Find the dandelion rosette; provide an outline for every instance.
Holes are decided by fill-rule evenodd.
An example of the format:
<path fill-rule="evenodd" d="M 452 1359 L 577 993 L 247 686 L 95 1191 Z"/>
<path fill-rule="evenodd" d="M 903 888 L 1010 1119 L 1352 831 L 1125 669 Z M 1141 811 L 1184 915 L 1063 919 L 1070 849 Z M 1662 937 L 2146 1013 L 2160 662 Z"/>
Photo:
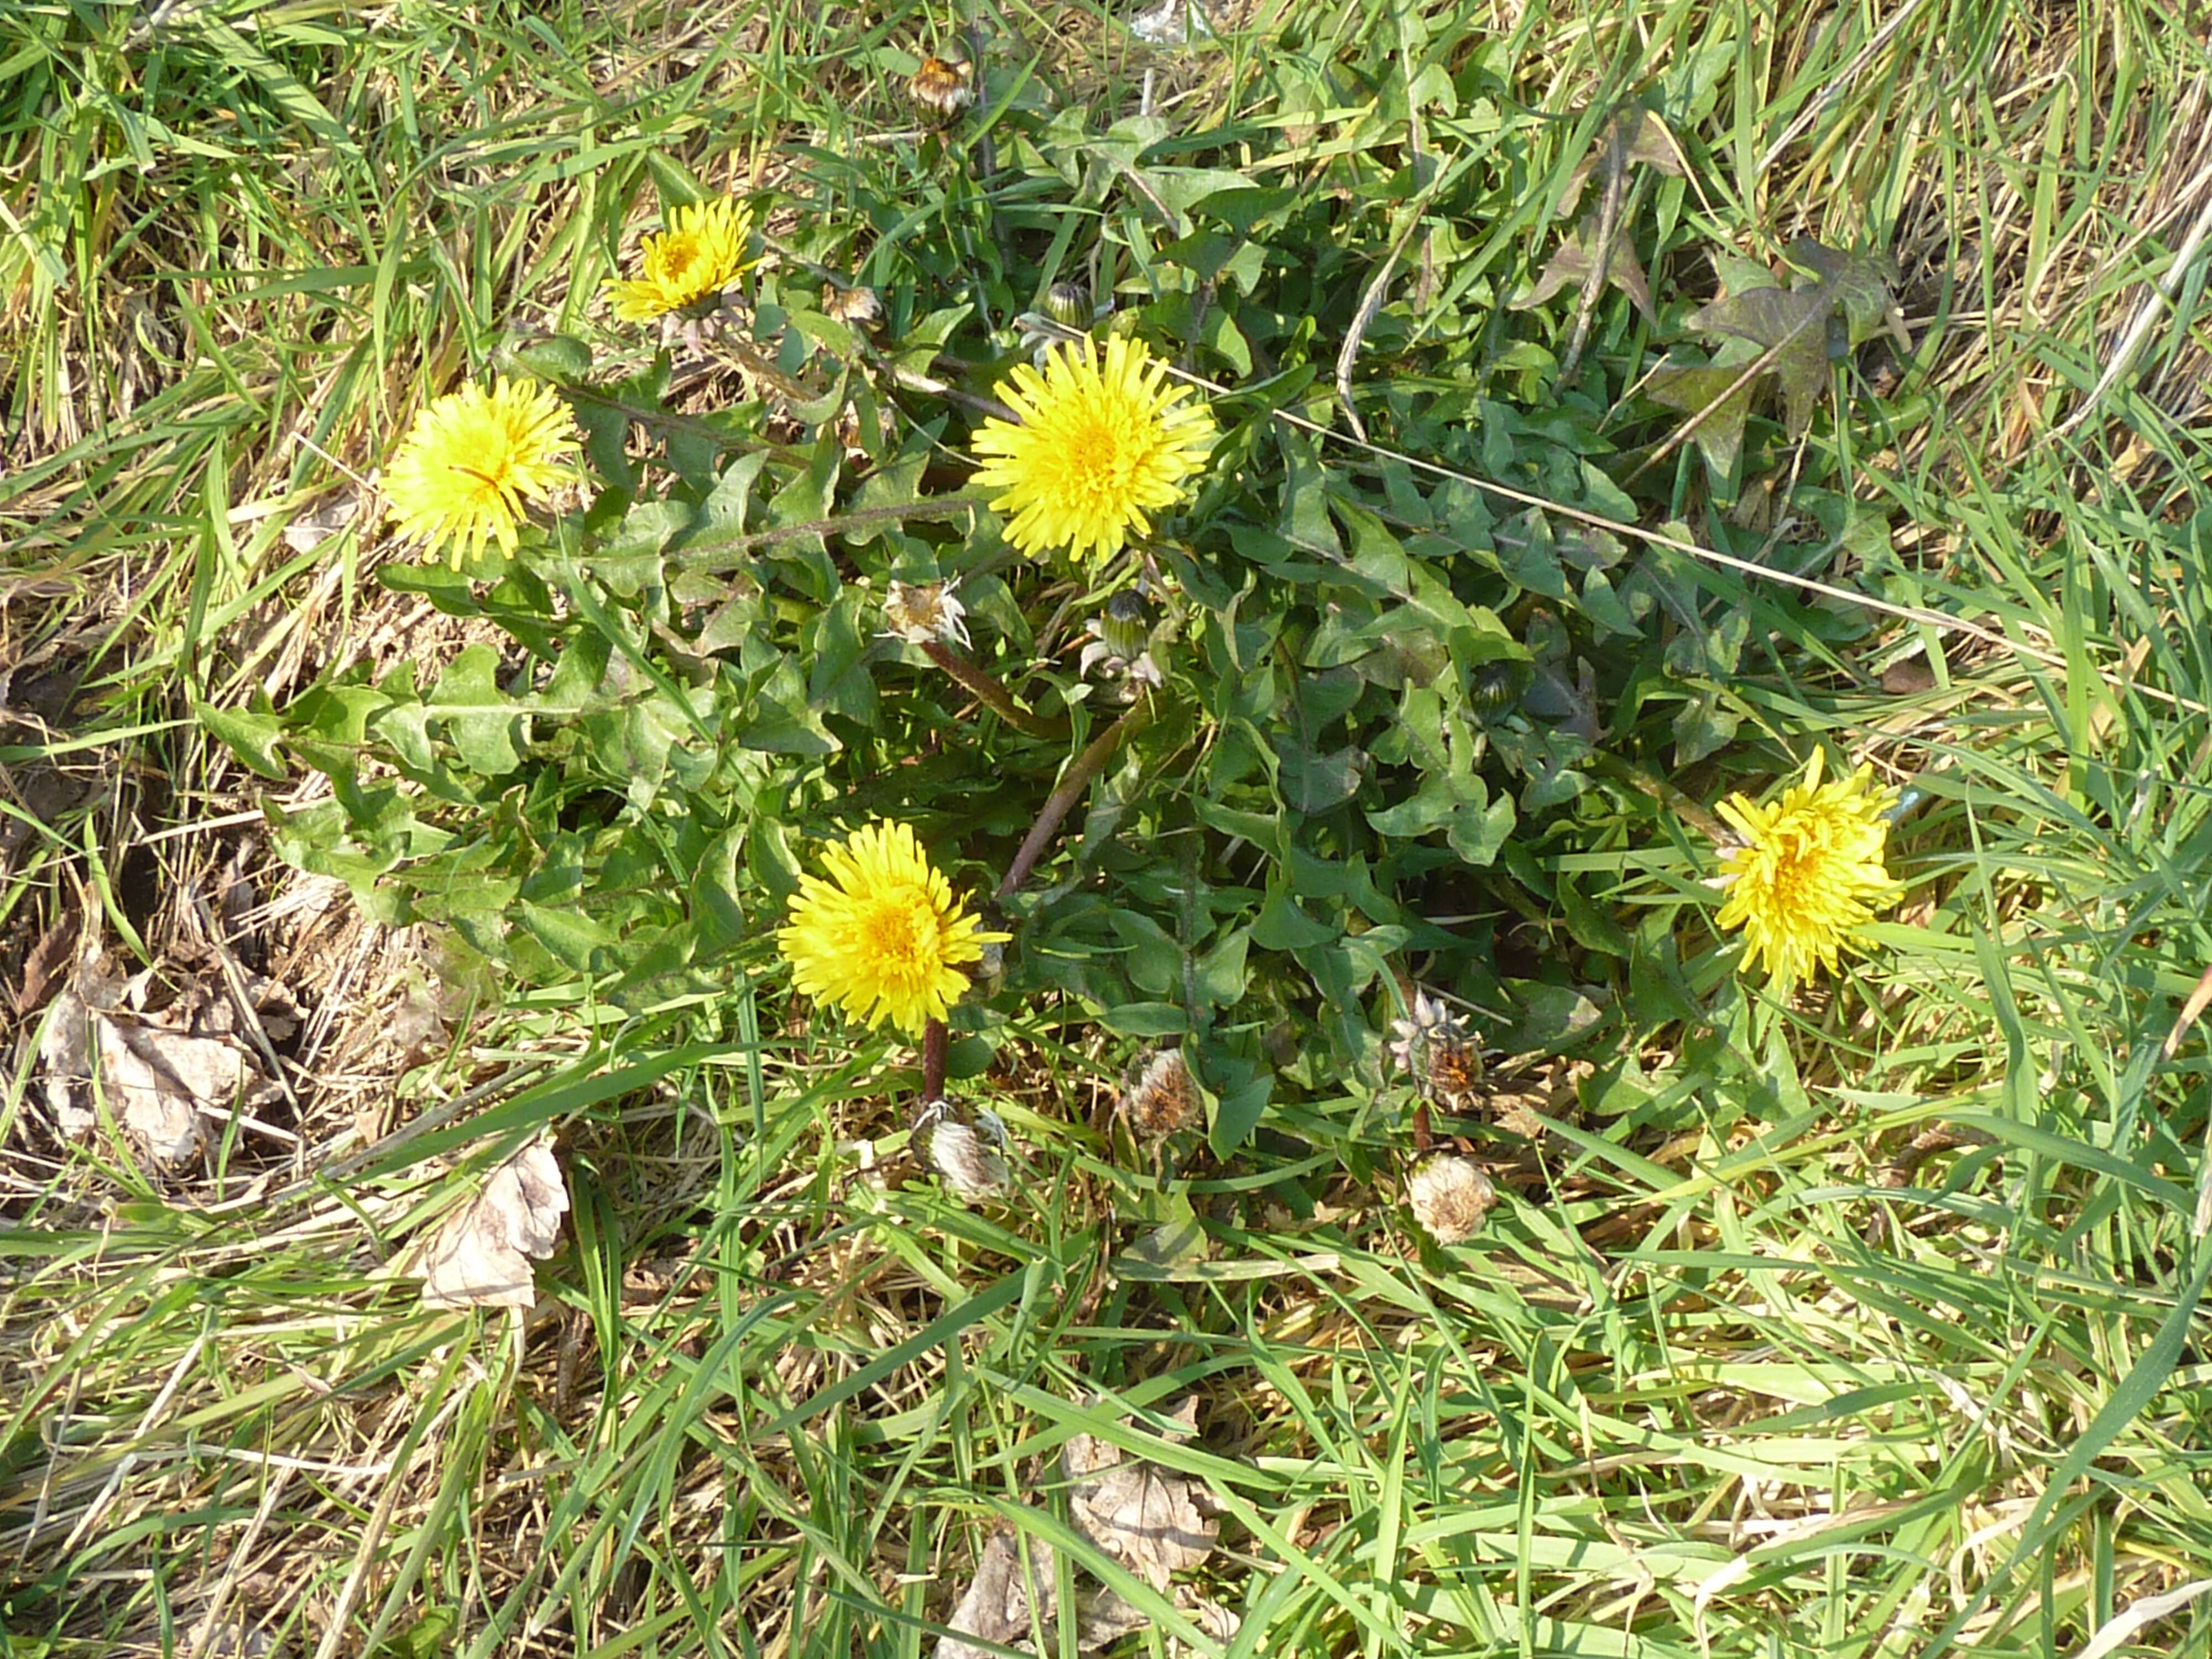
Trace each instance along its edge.
<path fill-rule="evenodd" d="M 493 539 L 510 555 L 517 545 L 516 530 L 527 502 L 544 500 L 572 474 L 565 459 L 578 450 L 568 408 L 551 389 L 529 382 L 512 382 L 502 375 L 489 391 L 473 384 L 435 399 L 416 415 L 382 480 L 384 493 L 401 533 L 434 546 L 447 545 L 455 568 Z"/>
<path fill-rule="evenodd" d="M 976 481 L 991 491 L 994 508 L 1007 515 L 1006 535 L 1018 550 L 1031 556 L 1064 549 L 1078 558 L 1103 560 L 1123 549 L 1131 532 L 1148 533 L 1152 514 L 1184 499 L 1187 481 L 1203 470 L 1215 428 L 1211 414 L 1184 386 L 1166 385 L 1167 368 L 1139 342 L 1117 337 L 1107 342 L 1103 358 L 1092 339 L 1055 346 L 1042 368 L 1019 364 L 997 392 L 1018 416 L 1014 422 L 989 418 L 975 434 L 970 446 L 983 463 Z"/>
<path fill-rule="evenodd" d="M 670 210 L 665 232 L 644 238 L 641 252 L 641 275 L 635 280 L 611 280 L 605 288 L 616 316 L 623 322 L 641 322 L 684 309 L 718 295 L 750 265 L 745 252 L 754 222 L 749 208 L 726 198 L 676 206 Z"/>
<path fill-rule="evenodd" d="M 1887 817 L 1896 793 L 1873 784 L 1871 767 L 1863 765 L 1849 778 L 1823 782 L 1824 754 L 1816 748 L 1803 777 L 1771 805 L 1761 805 L 1740 794 L 1721 801 L 1717 811 L 1743 837 L 1743 844 L 1725 854 L 1719 881 L 1729 895 L 1717 918 L 1721 927 L 1743 929 L 1748 966 L 1760 963 L 1780 985 L 1802 982 L 1818 964 L 1836 970 L 1839 950 L 1858 927 L 1897 900 L 1902 890 L 1886 869 Z"/>
<path fill-rule="evenodd" d="M 987 944 L 1004 942 L 1010 935 L 981 931 L 981 921 L 954 899 L 948 879 L 933 868 L 907 824 L 878 823 L 862 827 L 823 854 L 826 878 L 803 874 L 799 893 L 791 900 L 789 922 L 777 932 L 778 946 L 793 968 L 794 986 L 800 993 L 844 1009 L 874 1029 L 886 1020 L 908 1036 L 921 1036 L 928 1019 L 942 1019 L 970 983 L 958 964 L 981 961 Z"/>

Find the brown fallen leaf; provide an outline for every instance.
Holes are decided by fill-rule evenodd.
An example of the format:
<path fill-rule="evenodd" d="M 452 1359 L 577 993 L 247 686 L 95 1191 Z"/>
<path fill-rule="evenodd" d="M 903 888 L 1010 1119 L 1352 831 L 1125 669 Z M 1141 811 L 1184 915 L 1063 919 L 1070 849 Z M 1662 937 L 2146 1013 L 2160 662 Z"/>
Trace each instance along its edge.
<path fill-rule="evenodd" d="M 1048 1625 L 1056 1615 L 1056 1571 L 1050 1545 L 1018 1534 L 1012 1526 L 1001 1525 L 988 1540 L 969 1587 L 945 1621 L 952 1634 L 939 1638 L 936 1659 L 985 1659 L 984 1650 L 958 1638 L 963 1635 L 1000 1645 L 1026 1645 L 1037 1622 Z M 1039 1620 L 1031 1620 L 1031 1588 L 1035 1589 Z"/>
<path fill-rule="evenodd" d="M 988 1540 L 969 1588 L 946 1621 L 951 1633 L 939 1639 L 934 1659 L 990 1659 L 987 1650 L 961 1638 L 971 1636 L 984 1643 L 1034 1651 L 1033 1635 L 1042 1631 L 1047 1653 L 1056 1649 L 1057 1575 L 1055 1552 L 1048 1542 L 1019 1534 L 1012 1525 L 1001 1525 Z M 1109 1589 L 1103 1589 L 1077 1597 L 1077 1650 L 1092 1653 L 1150 1622 L 1147 1617 Z M 1032 1595 L 1038 1613 L 1032 1619 Z"/>
<path fill-rule="evenodd" d="M 66 986 L 55 998 L 41 1034 L 39 1053 L 41 1091 L 58 1139 L 73 1142 L 89 1133 L 97 1121 L 91 1103 L 91 1014 L 76 983 Z"/>
<path fill-rule="evenodd" d="M 1062 1468 L 1074 1484 L 1069 1498 L 1072 1519 L 1082 1532 L 1133 1572 L 1164 1593 L 1172 1572 L 1203 1563 L 1213 1548 L 1219 1522 L 1199 1506 L 1199 1489 L 1188 1480 L 1149 1464 L 1124 1462 L 1121 1449 L 1095 1437 L 1078 1433 L 1063 1448 Z M 984 1659 L 985 1651 L 963 1638 L 1032 1651 L 1032 1635 L 1042 1631 L 1049 1653 L 1057 1629 L 1056 1559 L 1051 1546 L 1004 1525 L 988 1540 L 973 1578 L 946 1621 L 951 1634 L 939 1639 L 934 1659 Z M 1076 1599 L 1077 1650 L 1090 1653 L 1152 1621 L 1109 1587 L 1085 1589 Z M 1217 1640 L 1227 1641 L 1239 1627 L 1237 1615 L 1185 1585 L 1173 1586 L 1173 1605 Z M 1196 1396 L 1188 1396 L 1168 1415 L 1183 1425 L 1171 1438 L 1187 1439 L 1195 1433 Z"/>
<path fill-rule="evenodd" d="M 1131 1571 L 1164 1593 L 1174 1572 L 1198 1565 L 1212 1553 L 1218 1531 L 1218 1518 L 1200 1511 L 1189 1480 L 1151 1464 L 1123 1462 L 1121 1448 L 1095 1437 L 1080 1434 L 1072 1437 L 1062 1451 L 1063 1469 L 1076 1483 L 1069 1501 L 1074 1524 Z M 1195 1397 L 1188 1397 L 1170 1415 L 1187 1419 L 1194 1431 Z"/>
<path fill-rule="evenodd" d="M 531 1261 L 548 1257 L 555 1249 L 569 1200 L 549 1134 L 540 1134 L 492 1172 L 478 1195 L 447 1220 L 411 1273 L 422 1279 L 422 1300 L 428 1306 L 457 1309 L 474 1306 L 532 1307 L 537 1297 Z"/>
<path fill-rule="evenodd" d="M 42 1004 L 46 987 L 68 958 L 75 945 L 78 928 L 77 912 L 66 912 L 46 931 L 24 957 L 21 981 L 12 991 L 16 1013 L 26 1015 Z"/>
<path fill-rule="evenodd" d="M 1241 1617 L 1229 1608 L 1200 1595 L 1189 1585 L 1179 1584 L 1174 1587 L 1173 1601 L 1177 1609 L 1189 1615 L 1200 1630 L 1217 1642 L 1224 1644 L 1233 1640 L 1241 1627 Z"/>
<path fill-rule="evenodd" d="M 65 1139 L 81 1139 L 95 1125 L 94 1079 L 115 1119 L 156 1162 L 173 1165 L 191 1158 L 204 1143 L 208 1120 L 221 1121 L 280 1095 L 242 1045 L 225 1036 L 195 1034 L 132 1013 L 119 1005 L 113 983 L 82 970 L 56 998 L 40 1048 L 44 1093 L 58 1133 Z"/>

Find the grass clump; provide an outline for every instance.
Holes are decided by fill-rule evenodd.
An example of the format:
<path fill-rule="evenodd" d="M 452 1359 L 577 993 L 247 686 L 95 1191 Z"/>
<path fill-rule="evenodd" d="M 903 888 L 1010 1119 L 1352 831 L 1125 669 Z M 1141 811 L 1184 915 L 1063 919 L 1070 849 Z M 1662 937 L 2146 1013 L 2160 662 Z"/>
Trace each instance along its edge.
<path fill-rule="evenodd" d="M 2201 48 L 2119 6 L 2036 33 L 2012 10 L 1964 3 L 1867 20 L 1429 8 L 1222 15 L 1174 47 L 1103 17 L 694 14 L 27 15 L 0 21 L 7 198 L 8 529 L 7 968 L 17 1060 L 0 1119 L 0 1650 L 31 1652 L 1115 1653 L 2039 1654 L 2201 1645 L 2203 1043 L 2207 572 L 2197 284 Z M 538 387 L 530 435 L 423 412 L 501 381 Z"/>

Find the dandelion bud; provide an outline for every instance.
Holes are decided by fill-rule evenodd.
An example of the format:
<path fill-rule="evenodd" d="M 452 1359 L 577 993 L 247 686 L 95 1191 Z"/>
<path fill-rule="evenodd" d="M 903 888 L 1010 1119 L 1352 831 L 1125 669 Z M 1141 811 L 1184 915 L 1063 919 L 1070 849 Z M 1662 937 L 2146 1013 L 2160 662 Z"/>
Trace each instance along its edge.
<path fill-rule="evenodd" d="M 1407 1183 L 1407 1200 L 1416 1222 L 1440 1246 L 1455 1245 L 1473 1236 L 1480 1227 L 1488 1210 L 1496 1202 L 1496 1188 L 1486 1173 L 1470 1159 L 1451 1154 L 1438 1154 L 1421 1164 L 1413 1172 Z"/>
<path fill-rule="evenodd" d="M 1079 660 L 1079 672 L 1086 678 L 1095 675 L 1104 682 L 1126 681 L 1131 696 L 1139 684 L 1158 687 L 1164 684 L 1164 675 L 1146 648 L 1150 636 L 1142 601 L 1133 593 L 1124 592 L 1109 599 L 1105 615 L 1087 620 L 1085 629 L 1091 641 L 1083 647 Z"/>
<path fill-rule="evenodd" d="M 1052 285 L 1045 294 L 1042 308 L 1047 315 L 1064 326 L 1080 327 L 1089 325 L 1094 317 L 1089 291 L 1083 284 L 1073 282 L 1062 282 Z"/>
<path fill-rule="evenodd" d="M 1493 659 L 1476 666 L 1469 679 L 1468 702 L 1479 717 L 1502 714 L 1512 707 L 1517 698 L 1520 674 L 1517 665 L 1510 659 Z"/>

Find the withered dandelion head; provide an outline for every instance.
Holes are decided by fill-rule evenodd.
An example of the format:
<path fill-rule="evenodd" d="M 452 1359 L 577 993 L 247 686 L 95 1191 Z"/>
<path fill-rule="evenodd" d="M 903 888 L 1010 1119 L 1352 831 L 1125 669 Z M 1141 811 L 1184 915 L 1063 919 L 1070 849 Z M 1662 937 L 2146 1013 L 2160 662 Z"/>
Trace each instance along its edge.
<path fill-rule="evenodd" d="M 1184 386 L 1167 385 L 1167 368 L 1139 342 L 1118 336 L 1108 342 L 1103 356 L 1088 337 L 1053 348 L 1041 368 L 1019 363 L 997 391 L 1018 419 L 988 418 L 974 435 L 970 447 L 983 462 L 976 482 L 994 492 L 990 505 L 1008 517 L 1006 534 L 1019 550 L 1033 556 L 1063 549 L 1079 559 L 1103 560 L 1123 549 L 1131 532 L 1147 533 L 1151 514 L 1184 500 L 1187 481 L 1203 470 L 1216 427 L 1210 413 Z"/>
<path fill-rule="evenodd" d="M 834 284 L 824 284 L 822 295 L 822 313 L 836 321 L 863 329 L 874 329 L 884 319 L 881 300 L 874 289 L 865 286 L 839 287 Z"/>
<path fill-rule="evenodd" d="M 1870 767 L 1863 765 L 1849 778 L 1823 782 L 1824 752 L 1815 748 L 1803 777 L 1769 806 L 1737 793 L 1723 800 L 1717 810 L 1744 840 L 1723 855 L 1719 882 L 1729 895 L 1717 918 L 1722 927 L 1744 930 L 1747 966 L 1763 965 L 1778 986 L 1785 987 L 1808 980 L 1817 965 L 1836 970 L 1840 949 L 1860 927 L 1897 901 L 1903 890 L 1888 874 L 1884 860 L 1893 791 L 1875 785 Z"/>
<path fill-rule="evenodd" d="M 959 965 L 981 960 L 986 944 L 1004 941 L 1009 935 L 980 931 L 980 919 L 955 900 L 946 877 L 933 867 L 907 824 L 878 823 L 864 826 L 823 854 L 827 878 L 802 874 L 799 892 L 790 900 L 789 922 L 776 933 L 779 948 L 793 969 L 793 987 L 805 994 L 840 1007 L 874 1028 L 887 1021 L 908 1036 L 920 1037 L 928 1019 L 943 1019 L 970 981 Z"/>
<path fill-rule="evenodd" d="M 1200 1101 L 1181 1048 L 1168 1048 L 1154 1053 L 1139 1070 L 1120 1103 L 1137 1139 L 1146 1141 L 1161 1140 L 1190 1126 L 1200 1116 Z"/>
<path fill-rule="evenodd" d="M 883 607 L 886 636 L 919 646 L 933 641 L 965 646 L 970 642 L 964 624 L 965 609 L 946 582 L 909 584 L 895 579 L 890 583 Z"/>
<path fill-rule="evenodd" d="M 533 383 L 511 381 L 501 376 L 489 391 L 473 384 L 435 399 L 416 414 L 386 472 L 383 490 L 401 534 L 446 550 L 456 569 L 491 540 L 512 554 L 526 502 L 543 501 L 573 473 L 565 459 L 578 450 L 568 408 L 551 389 Z"/>
<path fill-rule="evenodd" d="M 1389 1054 L 1397 1067 L 1407 1073 L 1425 1093 L 1446 1104 L 1460 1104 L 1474 1093 L 1482 1074 L 1481 1060 L 1463 1018 L 1450 1012 L 1445 1004 L 1417 989 L 1409 1014 L 1393 1022 Z"/>
<path fill-rule="evenodd" d="M 973 65 L 962 58 L 926 54 L 908 83 L 908 92 L 914 101 L 941 120 L 951 120 L 975 101 Z"/>
<path fill-rule="evenodd" d="M 669 211 L 665 230 L 643 239 L 640 257 L 641 274 L 636 279 L 610 281 L 605 289 L 617 317 L 625 322 L 641 322 L 692 307 L 718 295 L 750 265 L 746 252 L 754 220 L 749 208 L 732 200 L 722 199 L 677 205 Z"/>
<path fill-rule="evenodd" d="M 1407 1201 L 1416 1221 L 1438 1245 L 1449 1246 L 1462 1243 L 1478 1231 L 1497 1196 L 1493 1183 L 1480 1166 L 1466 1158 L 1447 1153 L 1430 1158 L 1415 1169 L 1407 1183 Z"/>
<path fill-rule="evenodd" d="M 1011 1171 L 1004 1152 L 1009 1139 L 1004 1121 L 986 1108 L 962 1109 L 941 1099 L 927 1103 L 915 1118 L 911 1138 L 929 1165 L 960 1198 L 970 1201 L 994 1197 L 1004 1192 L 1010 1183 Z"/>

